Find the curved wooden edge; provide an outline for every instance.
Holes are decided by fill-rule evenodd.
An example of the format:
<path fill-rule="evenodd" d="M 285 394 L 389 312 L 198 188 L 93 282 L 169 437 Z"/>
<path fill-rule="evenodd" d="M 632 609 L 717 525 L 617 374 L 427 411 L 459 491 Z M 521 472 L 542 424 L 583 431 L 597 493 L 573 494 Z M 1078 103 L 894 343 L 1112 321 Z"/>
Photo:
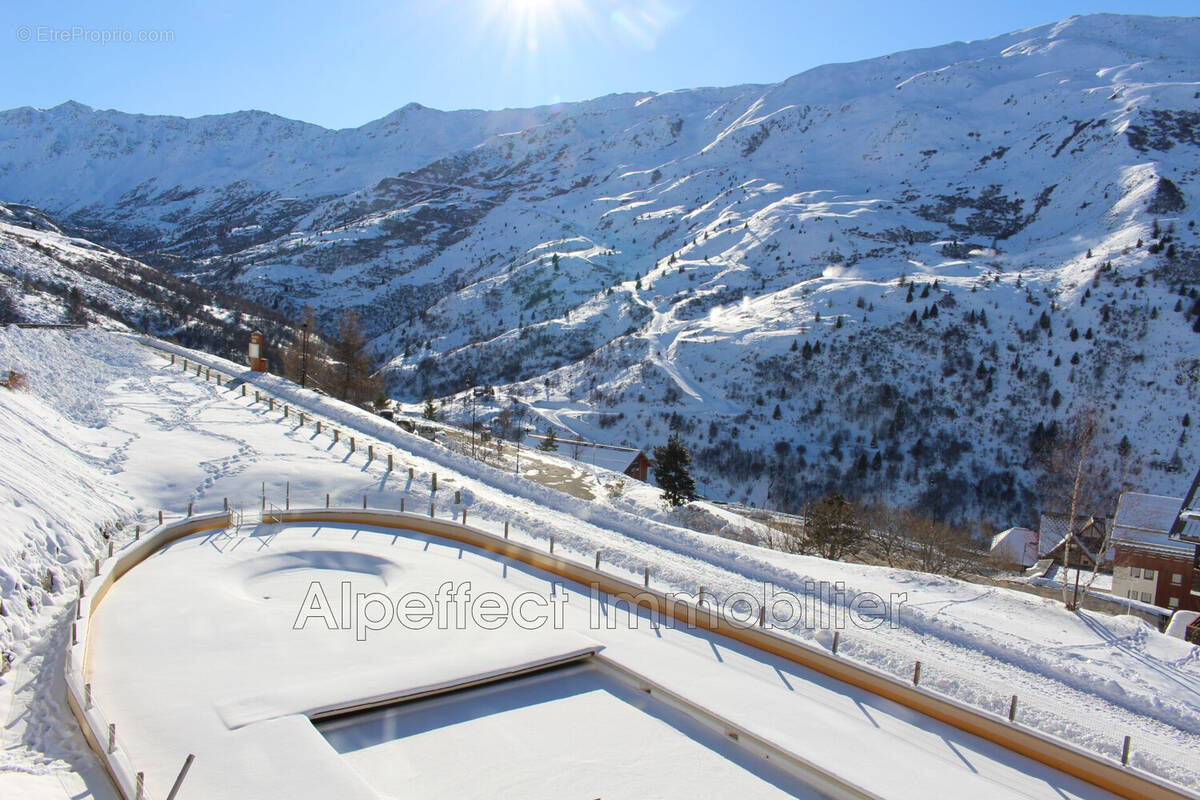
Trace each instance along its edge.
<path fill-rule="evenodd" d="M 232 516 L 227 513 L 194 516 L 153 529 L 140 539 L 127 544 L 122 551 L 106 561 L 95 576 L 87 583 L 86 592 L 81 600 L 78 618 L 73 622 L 75 643 L 69 648 L 64 666 L 67 705 L 78 724 L 90 748 L 99 759 L 118 794 L 125 800 L 137 800 L 136 770 L 119 747 L 111 754 L 104 744 L 109 734 L 103 725 L 116 720 L 102 720 L 95 705 L 88 707 L 87 699 L 88 645 L 91 619 L 100 603 L 116 580 L 167 544 L 197 533 L 228 528 Z"/>
<path fill-rule="evenodd" d="M 1062 740 L 1013 724 L 1004 719 L 900 681 L 883 672 L 838 657 L 824 650 L 769 630 L 738 623 L 658 591 L 469 526 L 410 513 L 365 509 L 297 509 L 278 512 L 274 519 L 282 524 L 312 522 L 346 523 L 413 530 L 466 544 L 515 560 L 646 609 L 653 613 L 724 637 L 791 662 L 889 700 L 1081 780 L 1124 797 L 1163 800 L 1198 797 L 1192 793 L 1147 774 L 1124 767 Z"/>
<path fill-rule="evenodd" d="M 373 509 L 316 509 L 283 510 L 272 514 L 269 522 L 281 524 L 328 522 L 409 530 L 464 544 L 508 558 L 644 608 L 651 612 L 744 644 L 894 702 L 1100 788 L 1125 797 L 1164 800 L 1200 797 L 1145 773 L 1127 768 L 1051 736 L 1015 725 L 999 717 L 908 684 L 871 667 L 851 663 L 824 650 L 770 630 L 739 623 L 656 590 L 470 526 L 411 513 Z M 196 533 L 228 527 L 232 517 L 227 513 L 193 517 L 160 527 L 103 566 L 100 575 L 91 582 L 86 614 L 78 623 L 81 642 L 69 652 L 66 664 L 68 703 L 87 738 L 126 800 L 133 800 L 132 789 L 120 777 L 133 775 L 128 764 L 115 764 L 99 743 L 108 733 L 92 730 L 81 696 L 87 661 L 87 621 L 114 582 L 166 544 Z"/>

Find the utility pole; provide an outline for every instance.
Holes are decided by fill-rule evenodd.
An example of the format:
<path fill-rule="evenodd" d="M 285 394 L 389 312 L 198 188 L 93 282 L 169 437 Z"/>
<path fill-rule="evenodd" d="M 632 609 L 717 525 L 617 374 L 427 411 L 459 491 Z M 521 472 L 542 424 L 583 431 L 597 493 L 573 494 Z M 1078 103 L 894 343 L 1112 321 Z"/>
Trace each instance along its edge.
<path fill-rule="evenodd" d="M 307 371 L 308 349 L 309 325 L 306 321 L 302 323 L 302 358 L 301 381 L 301 387 L 305 389 L 306 385 Z"/>

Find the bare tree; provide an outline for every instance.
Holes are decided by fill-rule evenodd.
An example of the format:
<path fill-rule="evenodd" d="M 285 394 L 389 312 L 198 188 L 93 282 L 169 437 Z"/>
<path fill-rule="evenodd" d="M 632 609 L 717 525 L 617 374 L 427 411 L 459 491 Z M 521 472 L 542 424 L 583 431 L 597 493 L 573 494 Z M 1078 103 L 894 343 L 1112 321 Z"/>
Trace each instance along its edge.
<path fill-rule="evenodd" d="M 337 397 L 355 404 L 377 397 L 381 390 L 381 381 L 370 373 L 370 363 L 366 354 L 366 340 L 359 326 L 357 313 L 352 308 L 345 311 L 339 323 L 338 336 L 334 344 L 333 356 L 335 361 L 333 386 Z"/>
<path fill-rule="evenodd" d="M 1108 459 L 1098 449 L 1097 437 L 1101 430 L 1102 414 L 1095 406 L 1087 406 L 1078 411 L 1069 421 L 1048 450 L 1043 481 L 1043 503 L 1046 508 L 1066 512 L 1066 529 L 1062 557 L 1062 594 L 1064 604 L 1070 608 L 1074 606 L 1069 575 L 1069 564 L 1072 547 L 1079 547 L 1075 540 L 1090 516 L 1104 516 L 1115 506 L 1120 484 L 1110 471 Z M 1097 563 L 1104 557 L 1102 549 L 1095 554 Z"/>
<path fill-rule="evenodd" d="M 868 538 L 881 552 L 885 561 L 889 567 L 899 566 L 906 552 L 910 514 L 901 510 L 889 508 L 881 503 L 875 503 L 863 509 L 863 518 Z"/>
<path fill-rule="evenodd" d="M 838 493 L 833 492 L 818 501 L 807 503 L 804 508 L 804 535 L 807 547 L 823 558 L 836 560 L 855 555 L 864 543 L 866 536 L 856 508 Z"/>

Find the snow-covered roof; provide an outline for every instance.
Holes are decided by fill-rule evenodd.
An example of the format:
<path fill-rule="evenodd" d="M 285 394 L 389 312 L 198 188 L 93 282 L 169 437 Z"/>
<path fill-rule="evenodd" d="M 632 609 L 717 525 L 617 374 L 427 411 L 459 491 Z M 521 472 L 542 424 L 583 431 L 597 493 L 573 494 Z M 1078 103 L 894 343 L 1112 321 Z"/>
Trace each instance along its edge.
<path fill-rule="evenodd" d="M 1121 495 L 1114 520 L 1112 539 L 1114 544 L 1164 551 L 1189 556 L 1195 552 L 1195 544 L 1171 539 L 1170 532 L 1181 511 L 1182 499 L 1163 496 L 1131 492 L 1126 492 Z"/>
<path fill-rule="evenodd" d="M 1032 564 L 1037 560 L 1038 552 L 1038 532 L 1022 527 L 1012 527 L 995 535 L 990 546 L 989 555 L 992 559 L 1003 562 L 1019 564 L 1025 566 Z"/>
<path fill-rule="evenodd" d="M 642 452 L 638 449 L 579 441 L 558 439 L 558 455 L 564 455 L 580 462 L 616 472 L 624 473 Z M 534 434 L 530 438 L 541 440 L 546 437 Z"/>
<path fill-rule="evenodd" d="M 1040 515 L 1039 522 L 1037 549 L 1037 555 L 1043 557 L 1053 552 L 1064 543 L 1069 531 L 1068 513 L 1044 512 Z M 1074 530 L 1074 546 L 1080 546 L 1086 553 L 1088 558 L 1095 561 L 1095 554 L 1092 550 L 1099 548 L 1102 543 L 1107 521 L 1103 518 L 1077 515 Z M 1107 553 L 1106 557 L 1111 558 L 1112 553 Z"/>

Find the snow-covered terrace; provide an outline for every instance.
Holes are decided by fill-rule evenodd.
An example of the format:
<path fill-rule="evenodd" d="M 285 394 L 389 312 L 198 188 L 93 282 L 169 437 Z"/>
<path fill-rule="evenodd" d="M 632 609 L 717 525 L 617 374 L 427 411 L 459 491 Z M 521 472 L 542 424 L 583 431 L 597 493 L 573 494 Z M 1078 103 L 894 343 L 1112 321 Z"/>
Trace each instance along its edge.
<path fill-rule="evenodd" d="M 411 793 L 424 797 L 501 796 L 560 797 L 567 788 L 591 797 L 821 796 L 805 779 L 706 731 L 686 714 L 665 710 L 603 669 L 550 674 L 535 683 L 440 699 L 314 727 L 311 718 L 597 652 L 603 659 L 817 766 L 847 792 L 868 796 L 1107 797 L 1101 790 L 871 694 L 708 632 L 650 624 L 646 616 L 519 562 L 422 533 L 357 525 L 257 524 L 191 535 L 166 546 L 115 582 L 90 620 L 87 675 L 96 705 L 120 724 L 121 747 L 145 777 L 151 797 L 165 797 L 185 753 L 198 756 L 186 780 L 188 797 L 370 798 Z M 387 626 L 383 597 L 393 604 L 404 597 L 408 616 Z"/>

